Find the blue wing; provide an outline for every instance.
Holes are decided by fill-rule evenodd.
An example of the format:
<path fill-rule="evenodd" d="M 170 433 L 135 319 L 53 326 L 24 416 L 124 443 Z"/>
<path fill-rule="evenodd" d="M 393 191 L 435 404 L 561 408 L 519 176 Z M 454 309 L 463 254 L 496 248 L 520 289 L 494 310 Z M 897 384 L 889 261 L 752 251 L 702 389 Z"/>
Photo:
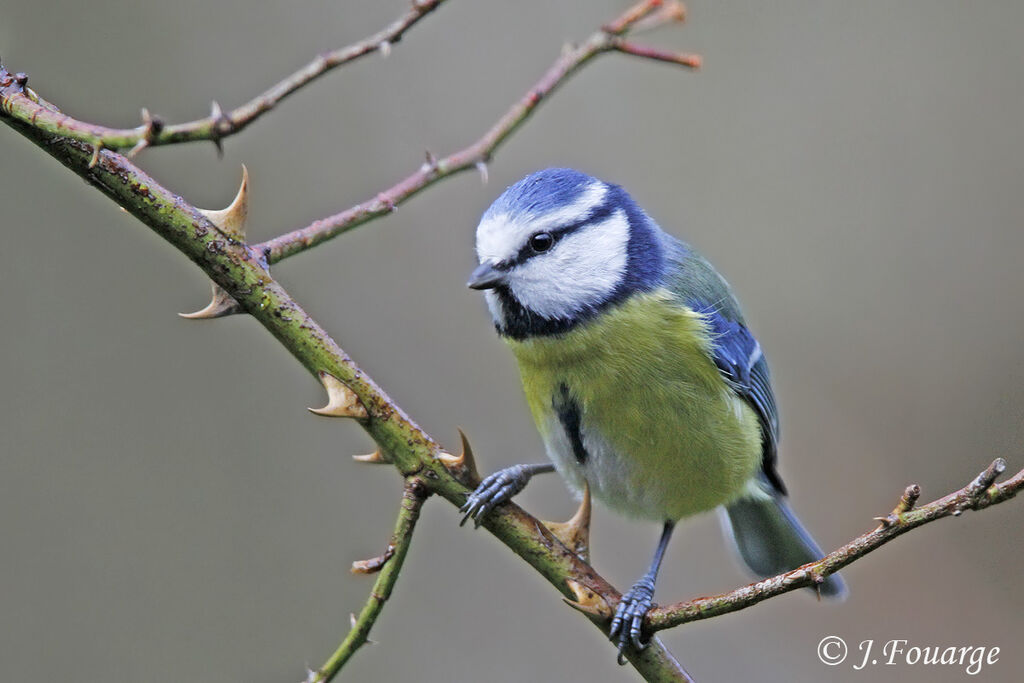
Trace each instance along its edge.
<path fill-rule="evenodd" d="M 763 437 L 762 467 L 767 478 L 780 492 L 785 493 L 785 487 L 776 469 L 779 428 L 778 414 L 768 366 L 759 344 L 750 331 L 740 322 L 731 319 L 713 306 L 691 301 L 691 307 L 703 315 L 711 328 L 713 336 L 713 359 L 721 374 L 737 394 L 749 403 L 755 410 L 759 418 Z"/>

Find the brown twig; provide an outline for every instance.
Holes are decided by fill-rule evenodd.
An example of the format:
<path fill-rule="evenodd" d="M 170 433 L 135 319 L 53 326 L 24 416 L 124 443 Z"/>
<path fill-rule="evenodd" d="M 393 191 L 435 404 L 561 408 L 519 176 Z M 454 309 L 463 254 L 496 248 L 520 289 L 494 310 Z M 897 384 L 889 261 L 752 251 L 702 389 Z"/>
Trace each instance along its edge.
<path fill-rule="evenodd" d="M 646 17 L 645 29 L 655 24 L 681 21 L 684 15 L 678 3 L 672 3 L 666 12 L 662 0 L 645 0 L 638 3 L 577 46 L 567 49 L 529 90 L 478 140 L 460 151 L 439 159 L 428 153 L 427 161 L 416 171 L 388 189 L 357 205 L 260 244 L 255 247 L 265 252 L 271 264 L 315 246 L 369 221 L 393 212 L 397 206 L 436 182 L 464 171 L 477 169 L 486 177 L 486 166 L 497 149 L 536 109 L 549 96 L 577 70 L 598 55 L 616 51 L 693 68 L 700 66 L 700 58 L 693 55 L 679 54 L 624 42 L 620 37 Z"/>
<path fill-rule="evenodd" d="M 1013 498 L 1024 486 L 1024 470 L 998 484 L 994 481 L 1006 469 L 1005 460 L 998 458 L 969 484 L 961 489 L 923 506 L 913 507 L 921 491 L 917 485 L 908 486 L 896 507 L 876 529 L 862 535 L 816 562 L 714 597 L 705 597 L 656 608 L 648 614 L 646 625 L 651 633 L 690 622 L 717 616 L 742 609 L 789 591 L 819 585 L 825 578 L 899 536 L 924 524 L 950 516 L 959 516 L 964 510 L 979 510 Z"/>
<path fill-rule="evenodd" d="M 141 126 L 127 129 L 115 129 L 80 121 L 62 113 L 58 109 L 25 87 L 25 97 L 5 100 L 6 113 L 29 123 L 38 129 L 91 144 L 98 149 L 131 150 L 129 157 L 145 148 L 196 141 L 211 141 L 220 149 L 222 139 L 240 131 L 269 111 L 285 98 L 333 69 L 375 52 L 388 55 L 391 45 L 401 40 L 410 28 L 442 4 L 446 0 L 414 0 L 405 14 L 380 31 L 362 40 L 342 48 L 324 53 L 250 101 L 225 113 L 216 101 L 212 103 L 210 116 L 188 122 L 168 126 L 143 108 Z M 28 84 L 26 76 L 21 86 Z"/>

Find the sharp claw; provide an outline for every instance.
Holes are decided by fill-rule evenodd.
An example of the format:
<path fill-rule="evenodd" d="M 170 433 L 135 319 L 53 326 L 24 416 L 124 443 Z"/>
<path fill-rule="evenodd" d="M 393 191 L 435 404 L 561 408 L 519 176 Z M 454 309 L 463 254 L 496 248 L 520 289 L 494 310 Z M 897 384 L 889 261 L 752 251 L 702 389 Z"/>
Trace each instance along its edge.
<path fill-rule="evenodd" d="M 459 525 L 461 528 L 475 514 L 478 501 L 475 494 L 470 494 L 464 504 L 459 510 L 460 513 L 465 513 Z"/>
<path fill-rule="evenodd" d="M 468 496 L 466 501 L 459 511 L 465 513 L 459 525 L 461 528 L 472 517 L 475 523 L 475 528 L 478 528 L 480 524 L 480 518 L 483 513 L 482 509 L 484 505 L 484 498 L 483 494 L 487 491 L 480 491 L 481 496 L 476 490 Z"/>
<path fill-rule="evenodd" d="M 479 528 L 488 514 L 497 506 L 511 499 L 524 486 L 528 476 L 522 477 L 522 465 L 497 472 L 483 480 L 476 490 L 470 493 L 460 511 L 464 516 L 460 523 L 461 527 L 472 518 L 474 522 L 474 528 Z"/>
<path fill-rule="evenodd" d="M 621 627 L 622 621 L 621 614 L 618 608 L 613 619 L 609 632 L 609 638 L 613 640 Z"/>
<path fill-rule="evenodd" d="M 634 648 L 641 652 L 646 646 L 640 639 L 640 628 L 641 620 L 638 618 L 634 618 L 630 631 L 629 639 Z"/>
<path fill-rule="evenodd" d="M 474 528 L 479 528 L 482 524 L 486 516 L 493 510 L 496 505 L 493 498 L 483 503 L 474 518 Z"/>
<path fill-rule="evenodd" d="M 652 591 L 645 585 L 635 586 L 622 597 L 617 608 L 609 630 L 609 638 L 617 642 L 618 648 L 617 662 L 624 665 L 625 648 L 632 646 L 637 652 L 643 651 L 649 644 L 642 641 L 643 619 L 652 606 L 650 594 Z"/>

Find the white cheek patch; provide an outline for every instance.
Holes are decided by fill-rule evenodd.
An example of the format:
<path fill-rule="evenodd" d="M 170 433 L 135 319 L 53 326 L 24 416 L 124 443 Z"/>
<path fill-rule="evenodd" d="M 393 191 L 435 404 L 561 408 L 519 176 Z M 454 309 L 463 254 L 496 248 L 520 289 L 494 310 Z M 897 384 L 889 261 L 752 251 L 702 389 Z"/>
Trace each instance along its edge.
<path fill-rule="evenodd" d="M 512 294 L 522 305 L 545 318 L 554 319 L 565 319 L 607 300 L 623 278 L 627 262 L 627 246 L 629 235 L 629 222 L 624 210 L 619 209 L 602 222 L 590 224 L 560 239 L 550 252 L 532 257 L 517 268 L 511 284 Z"/>
<path fill-rule="evenodd" d="M 481 263 L 487 262 L 494 263 L 514 258 L 530 236 L 540 231 L 551 230 L 583 220 L 596 208 L 602 204 L 609 189 L 607 185 L 601 182 L 595 182 L 588 186 L 573 203 L 542 215 L 527 215 L 518 217 L 514 220 L 507 214 L 486 217 L 477 228 L 476 242 L 478 259 Z"/>

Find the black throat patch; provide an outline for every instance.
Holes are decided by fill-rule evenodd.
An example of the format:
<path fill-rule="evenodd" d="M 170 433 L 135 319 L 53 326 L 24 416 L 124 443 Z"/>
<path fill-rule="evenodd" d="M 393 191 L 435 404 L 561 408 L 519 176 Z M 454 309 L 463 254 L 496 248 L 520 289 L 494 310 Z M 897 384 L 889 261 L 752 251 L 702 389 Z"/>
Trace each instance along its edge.
<path fill-rule="evenodd" d="M 558 394 L 553 398 L 553 407 L 562 426 L 569 440 L 574 456 L 579 464 L 584 465 L 588 456 L 582 440 L 581 427 L 581 418 L 579 405 L 571 398 L 568 387 L 561 383 Z"/>

